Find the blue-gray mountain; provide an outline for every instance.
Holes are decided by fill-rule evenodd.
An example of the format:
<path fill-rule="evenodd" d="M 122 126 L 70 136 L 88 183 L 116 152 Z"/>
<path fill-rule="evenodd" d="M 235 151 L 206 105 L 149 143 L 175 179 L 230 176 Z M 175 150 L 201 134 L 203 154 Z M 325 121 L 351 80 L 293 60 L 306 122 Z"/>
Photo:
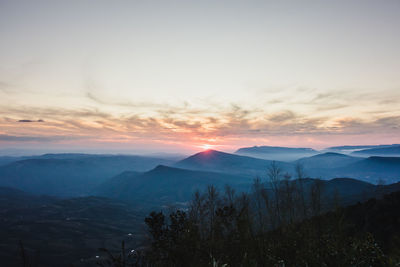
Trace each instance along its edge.
<path fill-rule="evenodd" d="M 361 150 L 352 152 L 352 154 L 356 155 L 365 156 L 373 156 L 371 155 L 378 156 L 400 156 L 400 145 L 392 145 L 394 146 L 386 147 L 382 147 L 366 149 Z"/>
<path fill-rule="evenodd" d="M 301 164 L 307 169 L 329 169 L 341 167 L 354 163 L 363 159 L 364 158 L 353 157 L 348 155 L 332 152 L 327 152 L 325 153 L 324 153 L 309 157 L 299 159 L 295 162 Z"/>
<path fill-rule="evenodd" d="M 111 177 L 127 170 L 138 171 L 146 171 L 151 169 L 160 164 L 170 164 L 172 161 L 161 159 L 137 156 L 115 156 L 111 155 L 107 156 L 73 154 L 65 155 L 53 155 L 55 156 L 46 155 L 42 157 L 17 161 L 0 167 L 0 186 L 5 186 L 17 188 L 31 193 L 42 194 L 65 197 L 86 195 L 92 191 L 95 187 Z"/>
<path fill-rule="evenodd" d="M 229 185 L 237 191 L 247 192 L 250 188 L 251 184 L 254 181 L 250 178 L 228 174 L 205 171 L 198 171 L 188 170 L 164 166 L 161 165 L 148 172 L 143 173 L 125 172 L 112 178 L 101 185 L 98 188 L 94 193 L 97 195 L 114 198 L 132 203 L 140 203 L 147 206 L 150 205 L 157 206 L 169 204 L 177 204 L 188 201 L 196 190 L 203 190 L 209 185 L 213 185 L 223 191 L 225 185 Z"/>
<path fill-rule="evenodd" d="M 220 172 L 252 178 L 258 177 L 265 177 L 268 166 L 271 166 L 272 161 L 255 158 L 246 156 L 242 156 L 213 150 L 208 150 L 196 154 L 174 164 L 175 167 L 195 170 Z M 276 163 L 283 171 L 290 171 L 293 169 L 293 165 L 289 163 L 276 161 Z"/>
<path fill-rule="evenodd" d="M 246 147 L 238 149 L 235 154 L 254 157 L 264 159 L 270 160 L 287 161 L 292 161 L 300 158 L 314 155 L 319 152 L 311 148 L 295 148 L 285 147 L 263 146 L 254 146 L 252 147 Z"/>

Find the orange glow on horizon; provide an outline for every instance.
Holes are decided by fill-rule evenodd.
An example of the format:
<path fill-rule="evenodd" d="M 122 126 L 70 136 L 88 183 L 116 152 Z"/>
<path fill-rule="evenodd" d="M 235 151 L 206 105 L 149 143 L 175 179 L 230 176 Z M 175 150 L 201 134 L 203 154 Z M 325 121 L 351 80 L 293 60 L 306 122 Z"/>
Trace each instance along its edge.
<path fill-rule="evenodd" d="M 213 145 L 207 144 L 202 145 L 200 146 L 202 149 L 207 150 L 214 149 L 215 146 Z"/>

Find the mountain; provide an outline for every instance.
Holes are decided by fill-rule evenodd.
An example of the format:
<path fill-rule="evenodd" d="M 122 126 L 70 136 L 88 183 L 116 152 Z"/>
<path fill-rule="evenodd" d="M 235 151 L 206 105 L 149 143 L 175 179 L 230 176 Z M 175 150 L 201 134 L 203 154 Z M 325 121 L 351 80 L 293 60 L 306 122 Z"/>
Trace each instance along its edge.
<path fill-rule="evenodd" d="M 203 170 L 227 173 L 235 175 L 240 175 L 245 177 L 254 178 L 258 176 L 265 178 L 268 167 L 271 165 L 272 161 L 254 158 L 253 157 L 243 156 L 212 150 L 207 150 L 191 156 L 175 164 L 174 167 L 196 170 Z M 293 171 L 293 165 L 285 162 L 276 162 L 279 167 L 287 171 Z"/>
<path fill-rule="evenodd" d="M 0 167 L 0 186 L 5 186 L 17 188 L 31 193 L 40 194 L 44 194 L 63 197 L 77 196 L 86 195 L 94 188 L 109 178 L 114 176 L 126 170 L 139 171 L 146 171 L 153 168 L 159 164 L 171 164 L 172 162 L 168 160 L 154 158 L 135 156 L 108 156 L 68 155 L 70 156 L 63 155 L 56 158 L 46 156 L 42 158 L 28 159 L 15 162 Z"/>
<path fill-rule="evenodd" d="M 343 167 L 336 170 L 343 175 L 354 178 L 359 179 L 366 181 L 376 182 L 380 179 L 387 183 L 394 183 L 400 181 L 400 157 L 379 157 L 373 156 L 356 162 Z"/>
<path fill-rule="evenodd" d="M 368 149 L 383 148 L 387 148 L 395 146 L 400 146 L 400 144 L 391 144 L 387 145 L 357 145 L 353 146 L 351 145 L 339 146 L 329 147 L 323 150 L 328 151 L 338 151 L 342 153 L 349 153 L 362 150 Z"/>
<path fill-rule="evenodd" d="M 326 152 L 326 153 L 315 155 L 310 157 L 302 158 L 296 161 L 296 163 L 299 163 L 303 165 L 305 169 L 311 169 L 332 168 L 336 168 L 348 165 L 349 164 L 362 160 L 362 158 L 353 157 L 346 155 L 338 153 L 330 152 Z"/>
<path fill-rule="evenodd" d="M 375 148 L 365 149 L 361 150 L 352 152 L 352 154 L 358 155 L 362 155 L 373 156 L 371 155 L 378 156 L 400 156 L 400 145 L 394 145 L 396 146 L 384 147 Z"/>
<path fill-rule="evenodd" d="M 343 177 L 349 177 L 375 184 L 379 182 L 380 180 L 388 184 L 400 181 L 400 158 L 396 157 L 376 157 L 362 158 L 354 157 L 337 153 L 328 152 L 328 153 L 321 154 L 311 157 L 301 159 L 295 162 L 303 164 L 305 173 L 308 177 L 321 178 L 325 180 Z"/>
<path fill-rule="evenodd" d="M 264 159 L 273 160 L 288 161 L 292 161 L 303 157 L 315 155 L 319 152 L 311 148 L 293 148 L 285 147 L 263 146 L 254 146 L 252 147 L 246 147 L 238 149 L 235 154 L 254 157 Z"/>
<path fill-rule="evenodd" d="M 20 158 L 18 157 L 4 156 L 0 156 L 0 166 L 6 165 L 13 162 L 20 160 Z"/>
<path fill-rule="evenodd" d="M 21 190 L 16 189 L 7 187 L 0 187 L 0 212 L 4 212 L 11 209 L 22 209 L 35 207 L 39 207 L 42 205 L 59 200 L 58 198 L 47 196 L 38 196 L 32 195 Z"/>
<path fill-rule="evenodd" d="M 146 214 L 136 211 L 129 205 L 110 199 L 98 197 L 88 197 L 63 200 L 33 196 L 13 189 L 1 188 L 0 193 L 0 207 L 9 205 L 7 209 L 0 208 L 0 255 L 2 266 L 29 266 L 22 264 L 21 253 L 18 242 L 22 241 L 26 252 L 32 259 L 38 254 L 38 266 L 95 266 L 98 259 L 96 257 L 99 253 L 99 248 L 106 247 L 114 250 L 121 247 L 121 241 L 125 240 L 126 248 L 133 249 L 140 245 L 139 240 L 144 240 L 143 221 Z M 20 206 L 21 202 L 32 203 L 28 206 Z"/>
<path fill-rule="evenodd" d="M 190 200 L 193 194 L 197 190 L 203 190 L 209 185 L 213 185 L 222 190 L 228 184 L 237 190 L 246 191 L 250 188 L 252 180 L 247 178 L 226 174 L 201 171 L 195 171 L 163 166 L 161 165 L 148 172 L 140 174 L 129 172 L 125 172 L 112 178 L 99 186 L 95 193 L 96 195 L 101 196 L 118 199 L 132 203 L 148 206 L 149 205 L 157 206 L 173 204 L 177 204 Z"/>
<path fill-rule="evenodd" d="M 375 185 L 368 182 L 350 178 L 336 178 L 328 180 L 322 180 L 311 178 L 306 178 L 301 180 L 301 185 L 298 179 L 291 180 L 292 188 L 302 189 L 305 197 L 309 202 L 311 197 L 313 188 L 318 184 L 321 195 L 321 202 L 325 210 L 328 210 L 332 208 L 336 205 L 348 205 L 367 200 L 368 198 L 381 197 L 385 194 L 393 192 L 400 191 L 400 182 L 387 185 Z M 267 191 L 271 194 L 273 194 L 272 188 L 268 181 L 264 184 Z M 281 186 L 285 187 L 284 182 Z"/>
<path fill-rule="evenodd" d="M 161 165 L 146 173 L 124 172 L 101 184 L 94 193 L 96 195 L 120 200 L 134 204 L 137 206 L 142 206 L 142 210 L 146 210 L 164 205 L 177 205 L 179 206 L 190 199 L 196 190 L 203 190 L 209 185 L 215 185 L 219 190 L 223 191 L 225 185 L 229 185 L 238 192 L 250 192 L 253 180 L 245 177 L 213 172 L 195 171 L 164 166 Z M 323 189 L 323 194 L 326 199 L 331 199 L 337 192 L 343 203 L 350 204 L 371 197 L 375 197 L 377 191 L 392 192 L 400 189 L 400 183 L 387 185 L 383 187 L 380 185 L 374 185 L 368 182 L 358 180 L 349 178 L 336 178 L 328 180 L 321 180 L 320 182 Z M 304 186 L 308 196 L 312 186 L 317 179 L 308 178 L 303 180 Z M 260 180 L 265 183 L 266 189 L 271 188 L 267 177 Z M 299 180 L 292 180 L 294 184 Z"/>
<path fill-rule="evenodd" d="M 0 166 L 6 165 L 10 163 L 28 159 L 75 159 L 85 157 L 95 157 L 100 155 L 85 154 L 81 153 L 60 153 L 56 154 L 52 153 L 50 154 L 37 155 L 25 156 L 0 156 Z"/>

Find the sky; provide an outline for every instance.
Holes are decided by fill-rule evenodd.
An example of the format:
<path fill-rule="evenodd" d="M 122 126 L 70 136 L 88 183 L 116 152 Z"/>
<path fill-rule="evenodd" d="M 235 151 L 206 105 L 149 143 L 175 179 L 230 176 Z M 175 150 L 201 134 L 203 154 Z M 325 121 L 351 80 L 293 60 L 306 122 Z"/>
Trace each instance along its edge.
<path fill-rule="evenodd" d="M 175 152 L 199 151 L 208 147 L 230 152 L 242 146 L 264 145 L 322 148 L 337 145 L 352 145 L 400 143 L 400 1 L 345 0 L 341 1 L 238 1 L 231 0 L 209 1 L 161 1 L 84 0 L 58 1 L 0 0 L 0 149 L 43 149 L 65 151 Z"/>

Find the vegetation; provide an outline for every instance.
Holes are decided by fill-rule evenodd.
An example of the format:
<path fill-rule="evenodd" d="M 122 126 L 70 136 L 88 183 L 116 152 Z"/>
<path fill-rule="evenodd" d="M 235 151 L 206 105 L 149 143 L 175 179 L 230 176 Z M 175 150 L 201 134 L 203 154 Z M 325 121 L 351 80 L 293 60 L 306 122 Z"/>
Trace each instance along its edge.
<path fill-rule="evenodd" d="M 204 193 L 195 193 L 188 210 L 175 210 L 167 216 L 162 212 L 152 212 L 145 220 L 151 236 L 151 245 L 146 254 L 146 260 L 150 266 L 400 266 L 400 231 L 399 222 L 400 192 L 389 195 L 380 200 L 373 199 L 365 203 L 343 208 L 331 201 L 328 208 L 326 200 L 322 199 L 323 185 L 319 180 L 315 180 L 308 191 L 304 185 L 304 173 L 300 165 L 297 169 L 297 179 L 292 181 L 290 176 L 283 173 L 275 164 L 271 164 L 268 173 L 268 181 L 263 183 L 260 179 L 255 179 L 251 194 L 237 194 L 228 186 L 223 194 L 210 185 Z M 339 203 L 339 197 L 336 193 L 334 200 Z"/>

